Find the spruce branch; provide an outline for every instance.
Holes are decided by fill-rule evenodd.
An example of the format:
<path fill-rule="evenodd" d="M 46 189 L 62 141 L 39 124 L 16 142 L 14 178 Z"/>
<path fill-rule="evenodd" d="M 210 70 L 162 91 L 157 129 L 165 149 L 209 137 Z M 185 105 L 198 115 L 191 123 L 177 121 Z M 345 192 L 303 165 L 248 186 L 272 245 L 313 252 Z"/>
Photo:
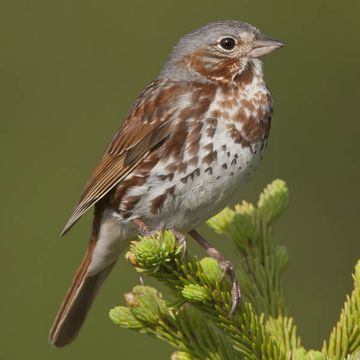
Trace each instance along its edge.
<path fill-rule="evenodd" d="M 125 294 L 126 306 L 117 306 L 110 311 L 110 319 L 119 326 L 157 337 L 176 348 L 170 359 L 177 360 L 202 359 L 284 359 L 304 360 L 337 359 L 360 359 L 360 261 L 356 267 L 354 278 L 355 287 L 353 293 L 347 297 L 340 319 L 330 336 L 329 342 L 324 344 L 322 352 L 312 350 L 307 351 L 303 348 L 293 319 L 287 315 L 282 276 L 288 264 L 288 257 L 286 249 L 274 241 L 272 235 L 272 226 L 287 207 L 289 198 L 286 184 L 280 180 L 275 180 L 263 190 L 256 205 L 246 202 L 236 205 L 233 209 L 227 208 L 208 221 L 208 225 L 218 233 L 227 237 L 236 244 L 241 260 L 237 274 L 242 290 L 242 299 L 240 305 L 234 314 L 228 316 L 232 304 L 231 284 L 216 261 L 208 256 L 201 259 L 194 256 L 183 257 L 182 247 L 177 240 L 175 234 L 169 230 L 146 237 L 140 236 L 138 241 L 133 241 L 126 257 L 139 273 L 156 279 L 169 289 L 164 297 L 156 288 L 145 286 L 135 286 L 131 292 Z"/>
<path fill-rule="evenodd" d="M 207 222 L 218 233 L 227 235 L 237 246 L 242 257 L 241 266 L 238 272 L 239 279 L 245 299 L 249 301 L 257 312 L 276 317 L 285 313 L 285 301 L 283 292 L 282 275 L 287 266 L 288 258 L 286 249 L 274 243 L 272 239 L 272 224 L 284 211 L 288 203 L 288 191 L 284 181 L 276 180 L 267 186 L 259 198 L 257 207 L 245 202 L 235 206 L 234 210 L 227 208 Z"/>
<path fill-rule="evenodd" d="M 355 272 L 353 276 L 354 284 L 354 289 L 351 295 L 347 297 L 338 322 L 331 333 L 328 343 L 324 341 L 323 352 L 326 354 L 332 359 L 337 360 L 346 358 L 347 355 L 353 355 L 356 360 L 356 356 L 360 359 L 360 262 L 359 260 L 355 268 Z"/>
<path fill-rule="evenodd" d="M 173 307 L 169 305 L 163 300 L 162 296 L 156 289 L 146 286 L 135 286 L 130 293 L 125 294 L 125 298 L 127 306 L 118 306 L 110 310 L 110 317 L 113 322 L 122 327 L 142 332 L 156 337 L 167 342 L 179 350 L 172 358 L 177 359 L 212 359 L 216 360 L 225 359 L 237 359 L 236 353 L 228 339 L 211 321 L 205 321 L 196 309 L 187 305 L 179 307 Z"/>

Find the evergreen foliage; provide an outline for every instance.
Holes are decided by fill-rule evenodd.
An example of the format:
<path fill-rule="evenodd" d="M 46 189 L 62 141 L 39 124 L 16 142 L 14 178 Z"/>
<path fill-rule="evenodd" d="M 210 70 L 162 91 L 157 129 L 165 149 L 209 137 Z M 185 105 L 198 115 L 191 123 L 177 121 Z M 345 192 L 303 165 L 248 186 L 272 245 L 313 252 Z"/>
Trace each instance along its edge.
<path fill-rule="evenodd" d="M 157 289 L 147 286 L 135 286 L 131 292 L 125 294 L 125 306 L 117 306 L 110 311 L 110 318 L 117 325 L 156 337 L 167 342 L 177 349 L 170 358 L 174 360 L 207 359 L 211 360 L 230 359 L 318 360 L 335 359 L 360 360 L 360 260 L 356 267 L 354 276 L 354 291 L 347 298 L 339 320 L 321 351 L 308 351 L 303 348 L 293 319 L 287 314 L 283 288 L 282 277 L 287 265 L 288 257 L 285 247 L 277 244 L 272 237 L 272 225 L 281 215 L 287 207 L 289 198 L 286 184 L 280 180 L 275 180 L 263 190 L 256 206 L 245 201 L 232 209 L 227 208 L 207 222 L 215 232 L 228 236 L 237 245 L 241 259 L 237 274 L 241 286 L 242 298 L 238 308 L 230 317 L 231 301 L 231 284 L 215 260 L 208 257 L 200 259 L 190 255 L 183 257 L 182 247 L 172 232 L 168 230 L 132 242 L 126 257 L 139 273 L 155 278 L 169 289 L 166 299 Z"/>

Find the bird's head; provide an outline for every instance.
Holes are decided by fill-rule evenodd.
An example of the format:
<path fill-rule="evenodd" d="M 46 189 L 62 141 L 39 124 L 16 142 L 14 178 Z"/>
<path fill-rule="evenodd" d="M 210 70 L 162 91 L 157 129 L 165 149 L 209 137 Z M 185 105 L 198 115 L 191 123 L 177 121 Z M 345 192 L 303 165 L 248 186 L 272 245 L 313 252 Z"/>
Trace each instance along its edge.
<path fill-rule="evenodd" d="M 247 23 L 236 21 L 227 20 L 208 24 L 197 29 L 182 37 L 175 46 L 172 51 L 168 60 L 163 68 L 162 75 L 175 80 L 193 80 L 230 82 L 235 80 L 248 68 L 249 64 L 260 64 L 258 59 L 285 45 L 282 42 L 266 37 L 255 27 Z"/>

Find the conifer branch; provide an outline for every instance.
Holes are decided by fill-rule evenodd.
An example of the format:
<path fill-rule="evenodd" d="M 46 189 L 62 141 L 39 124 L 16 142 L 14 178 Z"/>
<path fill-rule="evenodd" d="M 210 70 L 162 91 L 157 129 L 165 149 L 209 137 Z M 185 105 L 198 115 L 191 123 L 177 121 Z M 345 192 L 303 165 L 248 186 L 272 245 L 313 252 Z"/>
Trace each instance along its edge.
<path fill-rule="evenodd" d="M 170 358 L 174 360 L 205 359 L 270 359 L 279 360 L 283 359 L 306 360 L 347 359 L 360 360 L 360 261 L 356 267 L 354 278 L 355 287 L 353 293 L 347 297 L 340 319 L 330 336 L 328 343 L 324 343 L 322 351 L 307 351 L 303 348 L 293 319 L 287 315 L 282 276 L 287 266 L 288 258 L 286 249 L 272 240 L 272 226 L 276 219 L 280 217 L 288 205 L 288 191 L 285 183 L 279 179 L 267 186 L 260 196 L 256 207 L 250 203 L 244 202 L 231 209 L 227 208 L 208 221 L 208 225 L 218 233 L 227 237 L 237 245 L 241 259 L 241 265 L 236 272 L 242 289 L 242 299 L 240 305 L 234 314 L 228 316 L 232 303 L 230 283 L 215 260 L 207 257 L 200 259 L 192 256 L 182 257 L 182 247 L 178 243 L 175 234 L 168 230 L 132 242 L 126 257 L 139 273 L 156 279 L 168 288 L 165 297 L 156 289 L 148 286 L 135 286 L 131 292 L 125 294 L 126 306 L 117 306 L 110 311 L 110 317 L 113 322 L 121 327 L 148 334 L 165 341 L 177 349 Z"/>
<path fill-rule="evenodd" d="M 347 297 L 338 322 L 332 331 L 328 342 L 324 342 L 323 351 L 326 354 L 332 359 L 337 360 L 346 358 L 347 355 L 355 355 L 354 359 L 358 358 L 360 360 L 360 262 L 359 260 L 355 268 L 355 274 L 353 275 L 354 285 L 354 289 L 351 295 Z"/>

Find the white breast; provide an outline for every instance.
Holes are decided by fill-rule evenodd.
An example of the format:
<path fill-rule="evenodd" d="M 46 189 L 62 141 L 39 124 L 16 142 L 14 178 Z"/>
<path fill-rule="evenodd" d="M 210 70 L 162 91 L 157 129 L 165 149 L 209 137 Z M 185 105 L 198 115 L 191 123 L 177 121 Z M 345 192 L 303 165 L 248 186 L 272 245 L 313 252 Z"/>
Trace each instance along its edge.
<path fill-rule="evenodd" d="M 167 166 L 177 159 L 168 159 L 158 162 L 151 171 L 144 185 L 131 188 L 126 194 L 130 196 L 142 195 L 141 199 L 134 208 L 132 217 L 141 217 L 145 223 L 152 227 L 156 226 L 161 221 L 165 221 L 166 225 L 179 230 L 192 228 L 215 214 L 228 204 L 257 167 L 259 163 L 267 140 L 262 139 L 248 146 L 235 141 L 229 130 L 229 124 L 235 126 L 237 132 L 241 132 L 246 123 L 239 121 L 236 117 L 240 108 L 248 118 L 258 116 L 258 108 L 262 106 L 261 113 L 268 117 L 271 111 L 271 102 L 259 101 L 265 98 L 270 99 L 269 93 L 263 81 L 261 76 L 255 76 L 253 81 L 240 91 L 232 91 L 233 103 L 224 107 L 224 100 L 229 100 L 229 94 L 225 97 L 224 92 L 219 88 L 216 93 L 215 98 L 202 120 L 205 124 L 201 130 L 200 145 L 197 162 L 189 162 L 194 156 L 186 143 L 186 150 L 183 157 L 183 161 L 188 163 L 185 172 L 181 171 L 174 172 L 172 177 L 164 179 L 168 172 Z M 150 211 L 151 201 L 167 193 L 158 212 L 154 213 Z M 218 116 L 216 124 L 204 121 L 219 113 L 219 109 L 224 111 Z M 212 152 L 212 161 L 205 161 L 205 157 Z M 252 106 L 247 108 L 242 100 L 250 101 Z M 189 124 L 195 119 L 188 119 Z"/>

